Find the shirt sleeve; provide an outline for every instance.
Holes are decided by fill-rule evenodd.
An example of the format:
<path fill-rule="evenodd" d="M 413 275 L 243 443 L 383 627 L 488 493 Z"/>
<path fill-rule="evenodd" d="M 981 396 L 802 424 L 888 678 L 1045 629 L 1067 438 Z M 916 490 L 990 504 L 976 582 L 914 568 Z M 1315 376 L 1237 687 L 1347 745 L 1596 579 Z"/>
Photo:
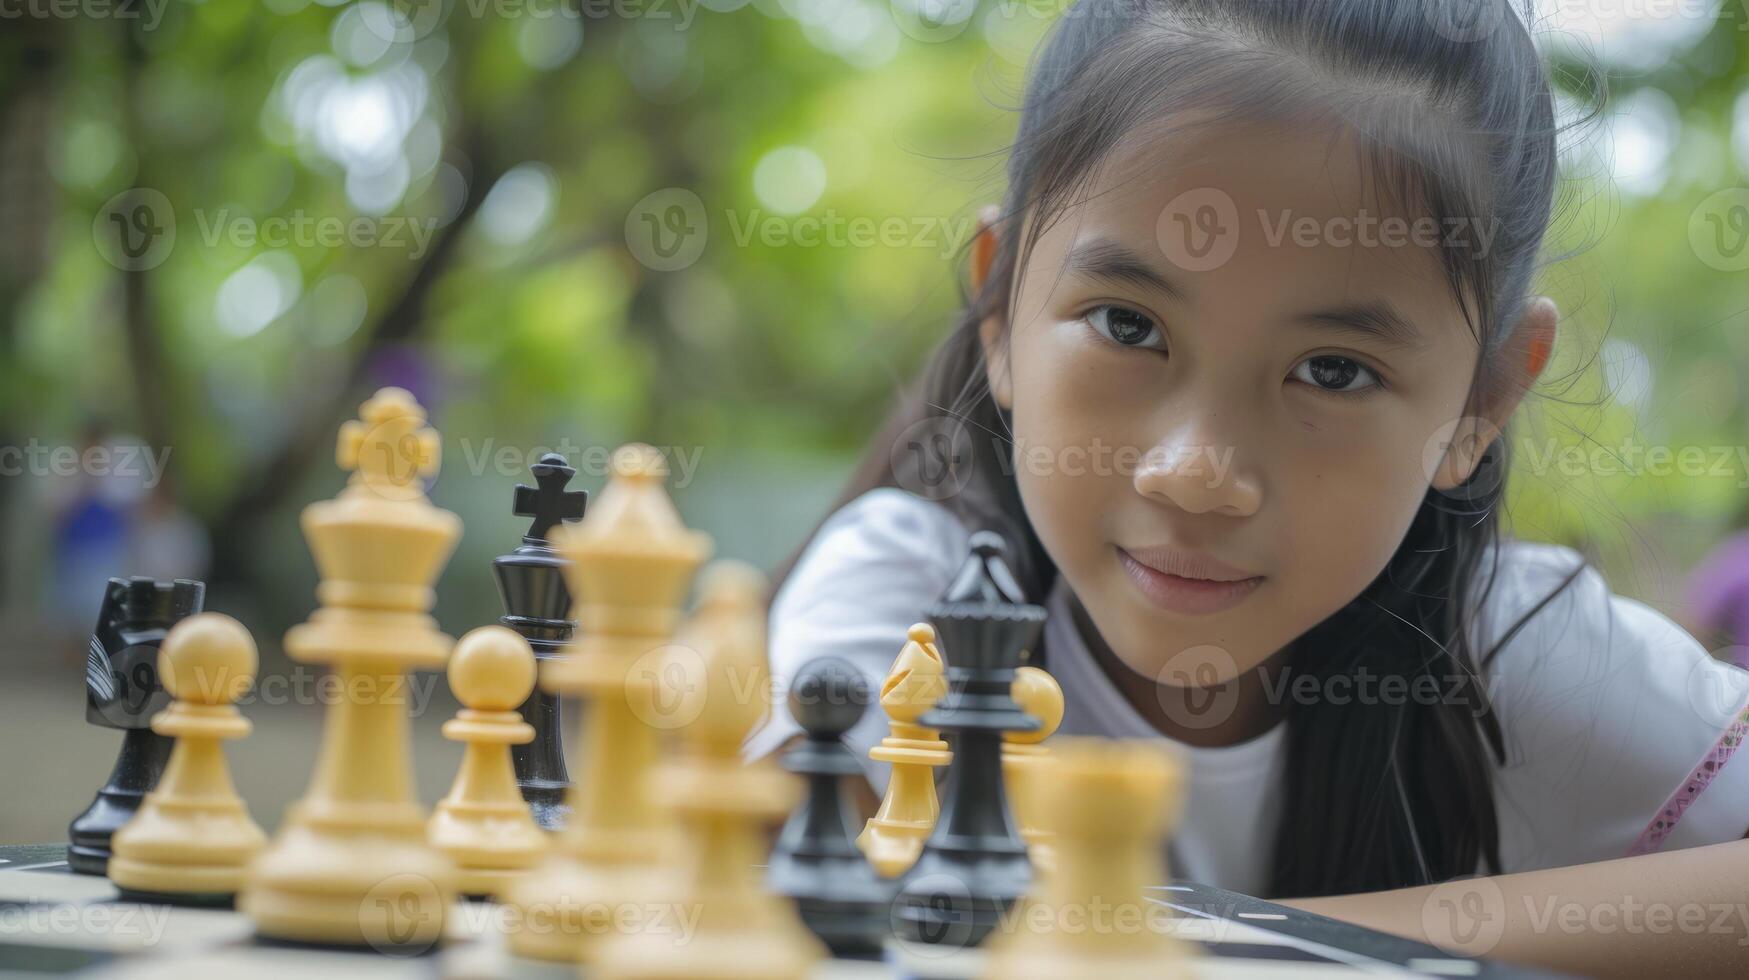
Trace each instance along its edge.
<path fill-rule="evenodd" d="M 1495 777 L 1504 871 L 1533 870 L 1737 839 L 1749 828 L 1749 760 L 1732 758 L 1744 732 L 1744 711 L 1749 699 L 1749 673 L 1717 660 L 1673 621 L 1639 601 L 1613 594 L 1600 574 L 1589 566 L 1503 644 L 1485 672 L 1507 745 L 1507 760 Z M 1570 548 L 1520 543 L 1509 548 L 1481 620 L 1485 641 L 1480 655 L 1560 585 L 1582 561 Z"/>
<path fill-rule="evenodd" d="M 768 635 L 773 701 L 770 717 L 744 744 L 743 755 L 750 760 L 768 755 L 801 730 L 786 709 L 790 681 L 813 659 L 836 655 L 859 669 L 876 698 L 886 675 L 903 646 L 907 631 L 946 590 L 965 550 L 969 534 L 947 508 L 895 488 L 879 488 L 862 495 L 832 515 L 809 544 L 772 602 Z M 884 791 L 887 766 L 867 758 L 868 751 L 888 734 L 888 723 L 876 700 L 846 736 L 846 743 L 859 758 L 877 791 Z"/>

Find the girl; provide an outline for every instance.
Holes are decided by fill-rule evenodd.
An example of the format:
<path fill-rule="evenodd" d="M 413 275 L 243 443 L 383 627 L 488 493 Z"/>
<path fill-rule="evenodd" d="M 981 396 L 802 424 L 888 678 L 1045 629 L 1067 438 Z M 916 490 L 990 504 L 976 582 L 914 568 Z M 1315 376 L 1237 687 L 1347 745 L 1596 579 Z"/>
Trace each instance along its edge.
<path fill-rule="evenodd" d="M 969 305 L 832 513 L 782 580 L 771 614 L 773 674 L 788 678 L 815 655 L 852 659 L 877 690 L 894 655 L 963 559 L 968 533 L 986 527 L 1004 534 L 1024 589 L 1051 614 L 1032 659 L 1054 673 L 1067 697 L 1062 732 L 1171 739 L 1187 758 L 1187 808 L 1175 831 L 1176 874 L 1477 953 L 1589 972 L 1640 973 L 1675 962 L 1708 971 L 1743 968 L 1749 936 L 1738 899 L 1749 863 L 1749 761 L 1727 764 L 1745 728 L 1749 684 L 1656 611 L 1617 595 L 1570 550 L 1501 538 L 1508 420 L 1546 363 L 1559 316 L 1551 300 L 1531 295 L 1558 166 L 1550 84 L 1525 28 L 1500 0 L 1079 0 L 1034 58 L 1001 209 L 987 214 L 973 247 Z M 780 710 L 747 749 L 770 753 L 798 731 Z M 850 735 L 862 756 L 886 731 L 874 709 Z"/>

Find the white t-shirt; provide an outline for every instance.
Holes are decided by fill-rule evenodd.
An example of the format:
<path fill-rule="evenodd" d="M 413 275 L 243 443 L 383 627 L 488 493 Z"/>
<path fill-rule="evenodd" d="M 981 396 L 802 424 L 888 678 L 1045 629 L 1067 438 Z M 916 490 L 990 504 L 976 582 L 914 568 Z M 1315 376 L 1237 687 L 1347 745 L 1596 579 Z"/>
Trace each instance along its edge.
<path fill-rule="evenodd" d="M 1749 673 L 1715 660 L 1679 626 L 1640 602 L 1616 595 L 1590 567 L 1510 638 L 1486 670 L 1485 679 L 1506 738 L 1507 762 L 1493 773 L 1504 871 L 1525 871 L 1738 839 L 1749 829 L 1749 759 L 1726 765 L 1749 728 Z M 965 558 L 969 532 L 948 509 L 892 487 L 869 491 L 829 517 L 773 601 L 770 623 L 770 665 L 779 692 L 811 658 L 836 655 L 856 665 L 877 692 L 912 623 L 923 620 Z M 1061 734 L 1161 739 L 1177 750 L 1188 776 L 1185 810 L 1174 830 L 1174 875 L 1251 895 L 1266 891 L 1279 805 L 1286 725 L 1236 745 L 1202 749 L 1164 738 L 1129 704 L 1091 656 L 1069 616 L 1069 595 L 1061 577 L 1048 599 L 1043 649 L 1066 698 Z M 1486 651 L 1581 562 L 1576 552 L 1559 546 L 1503 541 L 1499 574 L 1475 625 L 1477 650 Z M 888 767 L 866 755 L 887 733 L 886 716 L 875 706 L 846 736 L 878 791 L 884 788 Z M 745 746 L 749 757 L 766 755 L 800 730 L 781 706 Z"/>

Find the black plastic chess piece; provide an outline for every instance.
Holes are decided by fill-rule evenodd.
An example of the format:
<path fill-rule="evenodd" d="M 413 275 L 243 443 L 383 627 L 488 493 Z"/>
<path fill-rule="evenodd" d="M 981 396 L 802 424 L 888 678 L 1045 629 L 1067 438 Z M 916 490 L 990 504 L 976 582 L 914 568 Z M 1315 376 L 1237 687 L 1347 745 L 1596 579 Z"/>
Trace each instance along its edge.
<path fill-rule="evenodd" d="M 918 723 L 941 731 L 953 746 L 938 820 L 918 860 L 903 879 L 894 906 L 894 930 L 904 941 L 961 947 L 979 944 L 1030 886 L 1031 870 L 1026 845 L 1018 833 L 1006 798 L 1001 763 L 1002 732 L 1034 730 L 1040 724 L 1012 699 L 1011 688 L 1023 649 L 1031 645 L 1046 617 L 1043 607 L 1026 603 L 1005 561 L 1005 545 L 1000 535 L 984 530 L 970 537 L 971 554 L 941 601 L 929 611 L 947 666 L 948 692 Z"/>
<path fill-rule="evenodd" d="M 506 613 L 499 621 L 528 639 L 538 661 L 555 660 L 571 639 L 578 624 L 571 618 L 573 603 L 562 571 L 568 562 L 549 546 L 551 531 L 565 521 L 581 520 L 586 506 L 587 492 L 565 490 L 575 471 L 561 454 L 547 453 L 531 467 L 537 486 L 516 486 L 513 512 L 533 519 L 519 549 L 494 560 L 494 574 Z M 519 710 L 526 722 L 536 729 L 533 741 L 511 747 L 517 783 L 538 825 L 553 832 L 564 826 L 569 810 L 564 801 L 570 784 L 563 751 L 560 697 L 537 686 Z"/>
<path fill-rule="evenodd" d="M 806 739 L 784 754 L 783 767 L 806 777 L 807 789 L 803 803 L 791 813 L 774 845 L 769 863 L 768 888 L 795 900 L 803 922 L 839 957 L 878 957 L 889 930 L 892 887 L 878 875 L 855 844 L 847 779 L 861 777 L 861 765 L 840 739 L 863 715 L 873 699 L 867 682 L 850 663 L 831 656 L 810 663 L 790 686 L 789 709 L 806 734 Z"/>
<path fill-rule="evenodd" d="M 159 679 L 157 665 L 159 647 L 167 631 L 180 620 L 201 610 L 205 585 L 188 579 L 163 582 L 143 577 L 110 579 L 88 649 L 86 665 L 87 722 L 124 731 L 122 746 L 111 775 L 90 806 L 71 823 L 69 830 L 68 864 L 75 873 L 106 875 L 113 833 L 134 816 L 147 793 L 154 787 L 169 758 L 174 740 L 151 731 L 150 719 L 169 704 Z"/>

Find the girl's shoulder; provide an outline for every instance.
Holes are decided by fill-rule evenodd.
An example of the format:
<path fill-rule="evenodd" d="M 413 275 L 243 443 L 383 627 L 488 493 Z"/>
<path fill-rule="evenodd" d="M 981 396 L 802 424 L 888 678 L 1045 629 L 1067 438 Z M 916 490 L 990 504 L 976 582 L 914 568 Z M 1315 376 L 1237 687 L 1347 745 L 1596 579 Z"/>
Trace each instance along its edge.
<path fill-rule="evenodd" d="M 864 565 L 885 574 L 895 566 L 929 569 L 945 568 L 949 576 L 963 559 L 969 532 L 946 506 L 920 497 L 897 487 L 880 487 L 861 494 L 827 517 L 795 565 L 798 572 L 805 567 L 816 574 L 823 564 L 852 574 Z"/>
<path fill-rule="evenodd" d="M 1503 857 L 1509 871 L 1554 866 L 1742 837 L 1749 824 L 1749 758 L 1727 766 L 1749 725 L 1749 674 L 1717 660 L 1674 621 L 1640 601 L 1614 593 L 1600 572 L 1569 547 L 1508 540 L 1484 558 L 1483 583 L 1488 579 L 1489 558 L 1499 558 L 1472 623 L 1485 684 L 1505 738 L 1506 761 L 1497 774 Z"/>
<path fill-rule="evenodd" d="M 878 488 L 862 494 L 830 515 L 810 540 L 771 603 L 768 647 L 774 693 L 787 692 L 790 680 L 808 661 L 825 656 L 839 657 L 858 668 L 872 692 L 878 692 L 892 663 L 904 644 L 907 630 L 946 589 L 965 554 L 970 533 L 947 507 L 896 488 Z M 763 756 L 800 731 L 786 709 L 779 704 L 743 750 L 750 757 Z M 886 717 L 872 705 L 845 738 L 865 765 L 867 749 L 886 734 Z M 883 766 L 867 766 L 878 787 L 884 784 Z"/>

